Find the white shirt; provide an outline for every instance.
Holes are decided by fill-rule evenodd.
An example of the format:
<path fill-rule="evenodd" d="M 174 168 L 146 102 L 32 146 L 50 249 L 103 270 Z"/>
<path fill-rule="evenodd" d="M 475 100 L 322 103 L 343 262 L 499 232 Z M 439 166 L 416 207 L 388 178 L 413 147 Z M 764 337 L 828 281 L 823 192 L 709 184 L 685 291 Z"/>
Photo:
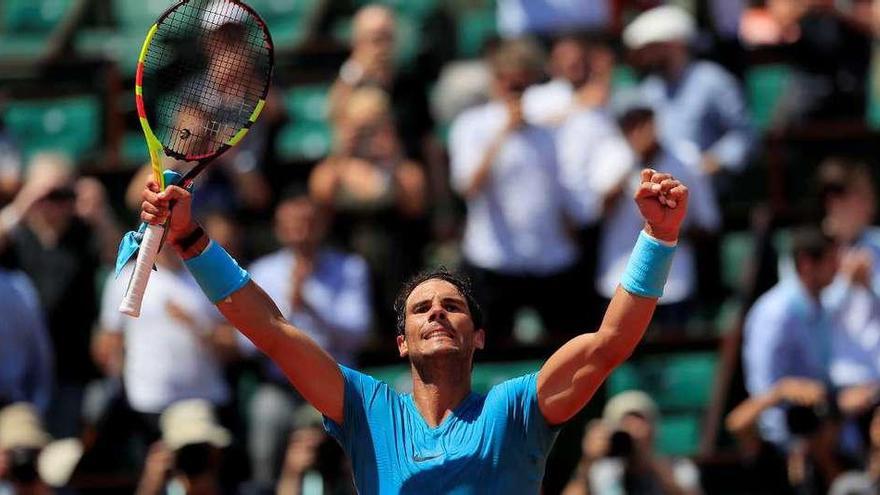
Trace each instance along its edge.
<path fill-rule="evenodd" d="M 111 273 L 106 283 L 101 306 L 100 323 L 105 331 L 124 333 L 126 354 L 123 377 L 129 402 L 137 412 L 158 413 L 173 402 L 184 399 L 196 398 L 207 400 L 216 405 L 225 404 L 229 398 L 229 391 L 223 375 L 222 365 L 204 340 L 203 335 L 209 333 L 220 320 L 220 315 L 204 295 L 190 274 L 184 268 L 176 271 L 161 267 L 152 274 L 144 296 L 141 317 L 134 318 L 121 314 L 117 308 L 127 286 L 133 267 L 131 262 L 116 279 Z M 196 328 L 192 328 L 173 315 L 169 308 L 172 303 L 194 320 Z"/>
<path fill-rule="evenodd" d="M 603 297 L 612 298 L 628 262 L 635 241 L 645 222 L 632 198 L 639 183 L 639 167 L 633 169 L 626 180 L 623 195 L 606 213 L 600 240 L 597 280 L 597 290 Z M 696 148 L 681 146 L 673 152 L 664 149 L 654 163 L 644 164 L 661 172 L 670 173 L 689 188 L 689 204 L 688 213 L 683 226 L 696 225 L 705 230 L 714 231 L 720 227 L 720 214 L 713 190 L 706 176 L 694 173 L 693 168 L 685 164 L 689 160 L 699 160 L 699 154 Z M 680 240 L 664 290 L 664 296 L 659 300 L 659 304 L 669 304 L 683 301 L 693 295 L 696 282 L 696 268 L 693 250 L 686 240 Z"/>
<path fill-rule="evenodd" d="M 531 86 L 523 93 L 523 110 L 526 120 L 535 124 L 553 127 L 558 127 L 566 120 L 573 109 L 573 103 L 574 89 L 571 83 L 565 79 L 557 78 L 545 83 Z"/>
<path fill-rule="evenodd" d="M 479 268 L 510 274 L 543 276 L 558 273 L 574 264 L 578 256 L 577 246 L 566 230 L 565 215 L 583 224 L 596 216 L 597 212 L 588 210 L 575 198 L 577 192 L 563 183 L 557 162 L 553 133 L 549 128 L 527 125 L 509 136 L 501 146 L 483 190 L 466 201 L 468 210 L 462 250 L 468 261 Z M 451 125 L 449 144 L 452 187 L 464 193 L 478 168 L 487 150 L 502 131 L 508 119 L 506 107 L 497 101 L 463 112 Z"/>
<path fill-rule="evenodd" d="M 609 26 L 611 15 L 608 0 L 497 0 L 497 20 L 499 33 L 506 38 L 518 37 L 530 33 L 550 34 L 569 30 L 593 28 L 603 28 Z"/>
<path fill-rule="evenodd" d="M 294 253 L 285 248 L 258 259 L 249 269 L 252 278 L 274 301 L 287 320 L 306 333 L 339 362 L 346 365 L 353 365 L 357 354 L 368 336 L 371 324 L 370 292 L 369 271 L 366 263 L 360 256 L 326 249 L 319 252 L 312 275 L 303 283 L 302 297 L 311 310 L 292 310 L 292 281 L 296 260 Z"/>

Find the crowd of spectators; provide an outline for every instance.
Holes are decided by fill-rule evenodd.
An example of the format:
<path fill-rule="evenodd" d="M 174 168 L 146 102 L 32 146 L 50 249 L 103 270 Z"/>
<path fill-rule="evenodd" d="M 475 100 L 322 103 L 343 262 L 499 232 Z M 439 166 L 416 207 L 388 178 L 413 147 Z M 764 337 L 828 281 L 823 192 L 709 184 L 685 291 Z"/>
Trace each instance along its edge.
<path fill-rule="evenodd" d="M 403 280 L 428 264 L 445 263 L 468 274 L 486 314 L 487 354 L 497 358 L 526 344 L 520 331 L 526 314 L 537 318 L 539 331 L 527 343 L 551 346 L 594 327 L 620 277 L 641 224 L 631 197 L 642 167 L 673 174 L 690 188 L 690 212 L 648 340 L 714 336 L 731 329 L 694 326 L 694 315 L 718 312 L 725 288 L 720 286 L 719 241 L 733 224 L 754 225 L 757 238 L 773 234 L 760 219 L 760 196 L 743 220 L 728 208 L 758 174 L 770 133 L 755 123 L 743 81 L 743 65 L 755 54 L 786 62 L 794 72 L 769 119 L 772 132 L 812 124 L 864 122 L 870 98 L 873 42 L 880 33 L 880 3 L 868 0 L 549 1 L 497 0 L 498 39 L 488 40 L 480 60 L 451 61 L 432 78 L 396 65 L 396 12 L 382 5 L 364 5 L 351 19 L 351 54 L 340 67 L 326 99 L 333 146 L 305 178 L 278 183 L 270 146 L 285 109 L 277 92 L 270 95 L 265 115 L 241 147 L 227 153 L 196 188 L 196 210 L 208 234 L 247 265 L 254 280 L 273 298 L 282 314 L 345 365 L 357 366 L 364 352 L 387 356 L 393 347 L 395 293 Z M 124 200 L 116 205 L 100 179 L 81 175 L 68 157 L 46 150 L 21 163 L 14 139 L 0 127 L 0 463 L 0 495 L 63 492 L 353 494 L 348 463 L 321 426 L 321 417 L 298 397 L 279 369 L 225 322 L 172 252 L 161 253 L 138 320 L 116 310 L 132 267 L 113 274 L 117 243 L 141 201 L 137 195 L 150 171 L 146 166 L 133 174 Z M 743 310 L 742 369 L 747 397 L 727 414 L 725 426 L 736 442 L 738 468 L 745 470 L 743 493 L 874 493 L 880 482 L 880 235 L 874 226 L 877 204 L 873 158 L 829 155 L 796 172 L 812 192 L 810 211 L 786 209 L 769 223 L 794 225 L 765 279 L 779 281 Z M 602 416 L 586 423 L 579 460 L 562 493 L 701 493 L 701 472 L 693 460 L 664 456 L 655 449 L 660 410 L 645 392 L 627 391 L 609 399 Z"/>

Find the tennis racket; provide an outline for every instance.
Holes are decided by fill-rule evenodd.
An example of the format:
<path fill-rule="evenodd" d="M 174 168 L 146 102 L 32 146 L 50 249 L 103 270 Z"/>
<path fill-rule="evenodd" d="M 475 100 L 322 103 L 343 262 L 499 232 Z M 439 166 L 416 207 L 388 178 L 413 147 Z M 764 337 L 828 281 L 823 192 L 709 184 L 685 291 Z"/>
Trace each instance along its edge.
<path fill-rule="evenodd" d="M 145 136 L 156 181 L 164 188 L 162 155 L 196 164 L 175 184 L 186 188 L 215 159 L 240 142 L 263 110 L 274 64 L 274 48 L 266 24 L 250 6 L 238 0 L 181 0 L 163 13 L 149 31 L 143 44 L 137 65 L 135 95 L 138 115 Z M 164 236 L 164 226 L 148 224 L 141 242 L 134 271 L 119 309 L 123 313 L 135 317 L 139 316 L 144 293 Z"/>

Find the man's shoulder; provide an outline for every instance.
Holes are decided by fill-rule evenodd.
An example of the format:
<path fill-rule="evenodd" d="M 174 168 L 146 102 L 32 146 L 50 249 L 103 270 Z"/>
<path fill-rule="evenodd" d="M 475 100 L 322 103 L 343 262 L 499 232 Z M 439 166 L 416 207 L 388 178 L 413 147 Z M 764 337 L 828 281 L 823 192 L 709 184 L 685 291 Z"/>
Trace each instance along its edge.
<path fill-rule="evenodd" d="M 791 286 L 791 281 L 781 281 L 758 298 L 748 312 L 746 319 L 747 327 L 760 325 L 760 332 L 765 334 L 773 331 L 789 320 L 796 317 L 794 309 L 797 303 L 797 296 L 795 288 Z"/>
<path fill-rule="evenodd" d="M 698 60 L 693 62 L 690 69 L 692 74 L 700 83 L 713 82 L 721 82 L 726 84 L 733 83 L 737 80 L 729 71 L 718 63 L 706 60 Z"/>

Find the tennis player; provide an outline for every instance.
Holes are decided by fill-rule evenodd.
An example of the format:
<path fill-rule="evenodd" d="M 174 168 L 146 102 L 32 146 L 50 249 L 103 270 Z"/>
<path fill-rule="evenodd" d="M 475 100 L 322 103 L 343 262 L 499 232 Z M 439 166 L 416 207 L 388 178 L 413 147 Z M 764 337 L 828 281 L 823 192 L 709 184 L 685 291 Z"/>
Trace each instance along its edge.
<path fill-rule="evenodd" d="M 153 181 L 144 190 L 142 220 L 160 224 L 172 216 L 167 241 L 182 257 L 207 296 L 229 321 L 280 366 L 298 392 L 325 416 L 325 428 L 340 442 L 352 461 L 356 486 L 361 494 L 432 493 L 483 494 L 539 494 L 547 455 L 561 424 L 573 417 L 589 400 L 608 374 L 628 357 L 642 337 L 662 292 L 687 207 L 688 189 L 670 175 L 644 169 L 634 198 L 645 222 L 619 286 L 596 333 L 578 335 L 555 352 L 537 373 L 511 379 L 492 388 L 485 396 L 471 392 L 471 376 L 474 352 L 484 346 L 485 337 L 479 308 L 466 283 L 444 270 L 421 276 L 404 288 L 398 306 L 398 347 L 401 357 L 410 359 L 413 394 L 400 395 L 384 382 L 340 365 L 306 335 L 285 320 L 272 301 L 219 245 L 211 241 L 190 215 L 191 193 L 172 185 L 162 193 Z M 169 209 L 170 201 L 177 202 L 172 214 Z"/>

